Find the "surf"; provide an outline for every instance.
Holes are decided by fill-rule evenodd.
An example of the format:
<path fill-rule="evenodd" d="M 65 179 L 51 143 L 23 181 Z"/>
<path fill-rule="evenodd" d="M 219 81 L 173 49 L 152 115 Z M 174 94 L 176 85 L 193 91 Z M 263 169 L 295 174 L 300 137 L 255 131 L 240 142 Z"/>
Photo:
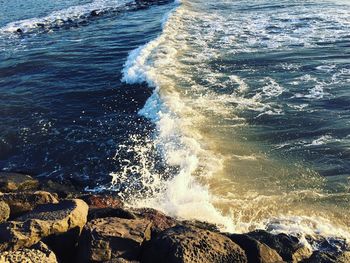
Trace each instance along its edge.
<path fill-rule="evenodd" d="M 219 225 L 223 230 L 243 232 L 261 228 L 276 233 L 288 233 L 301 236 L 315 249 L 320 245 L 307 240 L 307 236 L 323 236 L 331 240 L 341 240 L 346 244 L 349 240 L 349 231 L 344 224 L 346 216 L 338 221 L 331 213 L 322 212 L 322 200 L 328 195 L 319 190 L 325 179 L 307 167 L 292 164 L 262 153 L 262 149 L 239 138 L 233 139 L 234 135 L 239 136 L 250 127 L 248 120 L 243 113 L 255 114 L 255 119 L 286 115 L 285 109 L 275 102 L 276 98 L 282 98 L 290 92 L 274 78 L 266 77 L 261 80 L 261 89 L 253 91 L 245 79 L 237 75 L 228 75 L 227 71 L 213 73 L 207 63 L 214 63 L 221 60 L 215 36 L 219 33 L 230 35 L 223 26 L 225 18 L 218 16 L 218 13 L 208 14 L 206 9 L 214 3 L 201 4 L 184 1 L 176 6 L 164 19 L 162 33 L 155 39 L 131 52 L 124 66 L 123 72 L 123 81 L 128 84 L 145 83 L 154 91 L 138 114 L 154 122 L 156 128 L 150 143 L 159 154 L 162 162 L 172 170 L 163 178 L 160 170 L 156 175 L 147 169 L 141 176 L 147 178 L 148 188 L 153 188 L 149 195 L 144 192 L 129 202 L 133 205 L 154 207 L 176 217 L 203 220 Z M 258 49 L 253 42 L 248 42 L 248 48 L 236 40 L 235 32 L 232 38 L 226 36 L 220 39 L 225 51 L 235 57 L 238 51 L 229 48 L 232 42 L 244 52 L 251 52 Z M 263 45 L 267 49 L 278 48 L 282 45 L 293 45 L 285 35 L 278 43 Z M 111 173 L 116 186 L 120 181 L 120 172 Z M 314 198 L 319 210 L 313 209 L 308 211 L 308 206 Z M 309 90 L 314 99 L 318 98 L 317 88 Z M 280 65 L 291 70 L 297 70 L 296 65 Z M 311 199 L 299 205 L 298 200 Z M 311 39 L 306 38 L 307 43 L 312 45 Z M 293 185 L 293 189 L 288 189 L 288 184 Z M 306 185 L 310 188 L 304 191 Z"/>

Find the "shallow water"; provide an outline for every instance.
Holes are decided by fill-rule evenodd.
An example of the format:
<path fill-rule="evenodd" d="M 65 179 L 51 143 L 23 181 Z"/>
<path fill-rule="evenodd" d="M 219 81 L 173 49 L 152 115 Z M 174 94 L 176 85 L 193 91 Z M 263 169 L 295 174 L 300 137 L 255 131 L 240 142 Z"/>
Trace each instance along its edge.
<path fill-rule="evenodd" d="M 198 0 L 177 2 L 140 8 L 131 1 L 60 2 L 25 15 L 21 10 L 0 20 L 0 96 L 1 100 L 0 169 L 18 170 L 55 178 L 68 178 L 95 191 L 106 189 L 118 191 L 120 196 L 132 204 L 152 206 L 175 216 L 208 220 L 227 230 L 244 231 L 262 227 L 273 232 L 287 232 L 297 234 L 321 234 L 328 237 L 349 238 L 350 160 L 350 62 L 350 5 L 345 1 L 313 1 L 309 0 L 279 1 L 210 1 Z M 16 2 L 6 6 L 11 11 Z"/>

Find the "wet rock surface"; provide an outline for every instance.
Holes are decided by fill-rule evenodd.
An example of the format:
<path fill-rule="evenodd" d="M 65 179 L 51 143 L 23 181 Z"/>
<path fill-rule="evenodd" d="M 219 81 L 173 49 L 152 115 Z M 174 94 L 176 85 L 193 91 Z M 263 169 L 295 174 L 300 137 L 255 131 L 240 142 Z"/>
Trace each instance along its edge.
<path fill-rule="evenodd" d="M 151 222 L 143 219 L 127 219 L 112 217 L 107 218 L 95 219 L 88 223 L 84 228 L 81 239 L 80 254 L 79 256 L 80 262 L 102 262 L 113 259 L 128 260 L 138 260 L 141 252 L 141 247 L 143 243 L 151 238 Z"/>
<path fill-rule="evenodd" d="M 247 234 L 248 236 L 253 238 L 264 244 L 277 251 L 279 255 L 283 258 L 284 261 L 291 262 L 298 262 L 303 259 L 311 256 L 311 251 L 307 248 L 303 246 L 297 237 L 292 236 L 284 234 L 279 234 L 275 235 L 263 230 L 257 230 Z"/>
<path fill-rule="evenodd" d="M 152 222 L 152 224 L 151 229 L 153 234 L 156 234 L 161 232 L 162 231 L 174 226 L 178 224 L 180 224 L 181 223 L 173 218 L 172 218 L 157 210 L 150 208 L 143 208 L 139 209 L 134 209 L 132 210 L 136 217 L 146 219 Z"/>
<path fill-rule="evenodd" d="M 245 253 L 242 248 L 233 242 L 227 237 L 210 231 L 188 226 L 175 226 L 160 233 L 157 237 L 146 244 L 143 252 L 141 261 L 144 262 L 212 262 L 248 262 Z"/>
<path fill-rule="evenodd" d="M 277 251 L 247 235 L 241 234 L 229 234 L 228 237 L 234 242 L 240 246 L 246 252 L 247 258 L 249 263 L 271 263 L 284 262 L 282 258 L 277 252 Z"/>
<path fill-rule="evenodd" d="M 95 209 L 100 208 L 98 209 L 107 208 L 122 208 L 124 204 L 123 203 L 118 197 L 111 196 L 97 195 L 86 195 L 79 197 L 83 200 L 88 204 L 90 209 Z"/>
<path fill-rule="evenodd" d="M 0 172 L 0 192 L 24 191 L 36 189 L 37 189 L 39 185 L 39 181 L 33 178 L 29 175 L 19 173 L 5 172 Z"/>

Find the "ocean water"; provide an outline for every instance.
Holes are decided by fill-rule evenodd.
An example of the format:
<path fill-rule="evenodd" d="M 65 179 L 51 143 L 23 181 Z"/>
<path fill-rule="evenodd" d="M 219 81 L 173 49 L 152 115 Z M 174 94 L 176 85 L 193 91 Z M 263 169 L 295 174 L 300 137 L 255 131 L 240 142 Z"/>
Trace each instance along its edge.
<path fill-rule="evenodd" d="M 25 1 L 18 0 L 10 3 L 0 2 L 0 169 L 29 172 L 38 176 L 70 180 L 85 187 L 87 191 L 113 190 L 131 205 L 153 207 L 180 218 L 206 220 L 217 224 L 224 230 L 241 232 L 261 228 L 277 233 L 284 232 L 297 235 L 307 241 L 309 236 L 322 235 L 337 250 L 350 240 L 350 6 L 348 1 L 293 0 L 289 1 L 193 0 L 151 2 L 114 0 L 76 1 L 57 1 L 47 4 L 41 0 Z M 310 243 L 316 248 L 321 245 Z"/>

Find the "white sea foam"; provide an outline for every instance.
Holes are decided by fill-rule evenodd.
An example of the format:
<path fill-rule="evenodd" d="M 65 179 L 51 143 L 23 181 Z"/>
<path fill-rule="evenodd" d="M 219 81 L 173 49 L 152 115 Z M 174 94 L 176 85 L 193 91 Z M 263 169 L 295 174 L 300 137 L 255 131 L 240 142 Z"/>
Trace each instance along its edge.
<path fill-rule="evenodd" d="M 338 142 L 342 140 L 335 138 L 330 135 L 324 135 L 316 139 L 312 140 L 312 142 L 308 144 L 305 145 L 307 146 L 315 146 L 322 145 L 330 143 Z"/>
<path fill-rule="evenodd" d="M 233 230 L 232 222 L 228 217 L 224 217 L 212 204 L 212 197 L 206 186 L 198 182 L 195 176 L 196 172 L 201 166 L 199 158 L 203 150 L 201 145 L 196 141 L 187 127 L 186 118 L 179 118 L 178 113 L 191 112 L 175 91 L 168 88 L 168 93 L 164 94 L 162 88 L 172 85 L 167 78 L 161 75 L 159 71 L 171 66 L 175 58 L 177 50 L 172 47 L 164 44 L 172 34 L 174 29 L 170 27 L 169 22 L 173 14 L 177 12 L 177 7 L 166 15 L 163 24 L 163 33 L 156 39 L 138 48 L 130 53 L 123 70 L 123 81 L 130 84 L 145 82 L 154 89 L 153 93 L 139 113 L 153 121 L 156 125 L 156 133 L 153 139 L 153 145 L 162 154 L 162 158 L 166 165 L 172 167 L 177 167 L 177 171 L 170 179 L 156 180 L 147 180 L 155 182 L 150 186 L 156 188 L 152 196 L 147 196 L 142 199 L 133 200 L 133 205 L 154 207 L 164 211 L 171 215 L 182 218 L 203 220 L 219 224 L 225 230 Z M 218 160 L 214 165 L 210 161 L 204 162 L 208 177 L 211 169 L 217 169 L 221 166 Z M 155 177 L 148 171 L 142 171 L 142 178 Z M 122 177 L 118 174 L 112 173 L 113 179 L 118 178 L 119 184 Z M 176 70 L 173 65 L 172 70 Z"/>

